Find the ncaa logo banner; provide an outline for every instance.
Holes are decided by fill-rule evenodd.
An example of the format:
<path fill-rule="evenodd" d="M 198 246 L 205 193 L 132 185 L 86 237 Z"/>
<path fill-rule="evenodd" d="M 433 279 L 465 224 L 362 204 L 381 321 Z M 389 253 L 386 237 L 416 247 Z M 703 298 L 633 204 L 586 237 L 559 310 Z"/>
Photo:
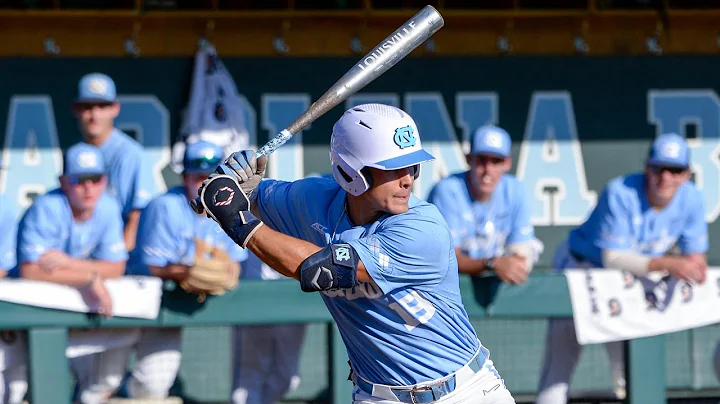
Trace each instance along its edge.
<path fill-rule="evenodd" d="M 653 336 L 696 328 L 720 322 L 720 311 L 716 309 L 720 304 L 720 268 L 708 268 L 706 281 L 702 284 L 694 284 L 672 277 L 654 273 L 644 277 L 638 277 L 623 271 L 600 269 L 573 269 L 565 271 L 570 293 L 575 328 L 578 343 L 582 345 L 626 340 Z"/>

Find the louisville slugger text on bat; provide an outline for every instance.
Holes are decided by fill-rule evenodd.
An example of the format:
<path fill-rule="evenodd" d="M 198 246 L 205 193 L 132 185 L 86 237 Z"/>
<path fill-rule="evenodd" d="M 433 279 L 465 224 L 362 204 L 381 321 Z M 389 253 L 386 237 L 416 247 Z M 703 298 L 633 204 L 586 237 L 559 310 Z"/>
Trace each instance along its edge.
<path fill-rule="evenodd" d="M 256 156 L 269 155 L 295 135 L 327 112 L 370 83 L 389 69 L 406 56 L 444 26 L 444 20 L 438 11 L 432 6 L 428 5 L 381 42 L 370 52 L 361 59 L 301 115 L 292 123 L 273 138 L 257 151 Z M 195 212 L 200 213 L 204 210 L 198 197 L 190 202 L 191 206 Z"/>

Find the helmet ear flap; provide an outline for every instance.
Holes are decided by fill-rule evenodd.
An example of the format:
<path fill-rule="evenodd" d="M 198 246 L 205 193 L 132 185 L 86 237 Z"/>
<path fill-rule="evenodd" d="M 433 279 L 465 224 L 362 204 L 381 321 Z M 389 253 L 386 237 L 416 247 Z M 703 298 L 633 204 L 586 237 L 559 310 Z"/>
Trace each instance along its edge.
<path fill-rule="evenodd" d="M 333 175 L 338 184 L 349 193 L 355 196 L 357 196 L 363 193 L 369 189 L 369 185 L 365 177 L 361 172 L 355 169 L 339 155 L 335 154 L 332 159 L 333 160 L 332 169 Z M 347 158 L 352 158 L 348 156 Z"/>

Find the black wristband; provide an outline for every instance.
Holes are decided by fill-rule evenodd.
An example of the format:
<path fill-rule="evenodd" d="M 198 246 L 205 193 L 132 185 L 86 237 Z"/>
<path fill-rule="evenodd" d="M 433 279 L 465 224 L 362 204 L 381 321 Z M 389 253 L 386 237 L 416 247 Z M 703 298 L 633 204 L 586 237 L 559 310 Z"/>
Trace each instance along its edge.
<path fill-rule="evenodd" d="M 494 272 L 495 268 L 495 259 L 494 257 L 490 257 L 490 258 L 485 259 L 484 267 L 483 268 L 484 270 Z"/>

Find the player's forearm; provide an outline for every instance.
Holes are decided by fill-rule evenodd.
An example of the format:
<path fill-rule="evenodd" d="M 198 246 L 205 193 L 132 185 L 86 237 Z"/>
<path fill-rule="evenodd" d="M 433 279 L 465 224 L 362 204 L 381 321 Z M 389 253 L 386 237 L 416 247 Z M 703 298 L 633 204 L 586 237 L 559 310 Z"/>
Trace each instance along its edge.
<path fill-rule="evenodd" d="M 321 248 L 309 242 L 292 237 L 278 232 L 271 229 L 267 226 L 262 226 L 255 233 L 247 244 L 247 248 L 255 254 L 258 258 L 269 266 L 285 276 L 299 280 L 299 268 L 303 261 L 313 254 L 321 250 Z"/>
<path fill-rule="evenodd" d="M 124 274 L 126 265 L 125 261 L 117 262 L 113 262 L 98 260 L 85 260 L 72 258 L 66 266 L 62 268 L 62 270 L 91 273 L 96 272 L 102 279 L 112 279 L 120 277 Z"/>
<path fill-rule="evenodd" d="M 123 232 L 123 237 L 126 247 L 127 251 L 132 251 L 135 247 L 138 227 L 139 227 L 140 214 L 140 210 L 132 210 L 129 214 L 128 219 L 125 225 Z"/>
<path fill-rule="evenodd" d="M 189 267 L 185 265 L 179 264 L 169 264 L 162 267 L 149 265 L 148 267 L 151 274 L 162 279 L 170 279 L 179 282 L 185 280 L 188 276 Z"/>
<path fill-rule="evenodd" d="M 22 263 L 20 266 L 20 277 L 32 280 L 49 282 L 77 287 L 82 287 L 88 285 L 93 279 L 93 273 L 91 272 L 68 270 L 64 270 L 62 269 L 49 272 L 42 269 L 40 267 L 37 263 Z"/>
<path fill-rule="evenodd" d="M 478 275 L 486 271 L 486 259 L 475 259 L 471 258 L 460 249 L 456 247 L 456 257 L 457 259 L 459 272 L 462 273 L 472 275 Z"/>

